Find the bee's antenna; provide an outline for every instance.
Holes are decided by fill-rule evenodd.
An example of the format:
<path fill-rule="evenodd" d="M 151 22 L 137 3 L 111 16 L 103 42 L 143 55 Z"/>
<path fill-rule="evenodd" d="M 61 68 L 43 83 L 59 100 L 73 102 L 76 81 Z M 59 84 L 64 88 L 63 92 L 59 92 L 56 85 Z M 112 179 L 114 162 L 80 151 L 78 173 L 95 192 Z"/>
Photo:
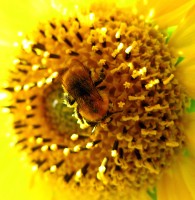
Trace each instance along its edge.
<path fill-rule="evenodd" d="M 113 112 L 108 111 L 106 116 L 105 117 L 105 118 L 109 117 L 114 114 L 116 114 L 124 111 L 122 110 Z"/>

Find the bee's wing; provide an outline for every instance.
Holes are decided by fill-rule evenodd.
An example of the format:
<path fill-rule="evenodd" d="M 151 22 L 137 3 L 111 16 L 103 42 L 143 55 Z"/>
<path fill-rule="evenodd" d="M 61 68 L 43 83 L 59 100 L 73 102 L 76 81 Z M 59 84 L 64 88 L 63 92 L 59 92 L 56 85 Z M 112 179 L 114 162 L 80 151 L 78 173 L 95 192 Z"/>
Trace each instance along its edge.
<path fill-rule="evenodd" d="M 85 103 L 85 104 L 89 105 L 93 102 L 97 100 L 102 100 L 101 96 L 99 95 L 98 91 L 95 86 L 91 78 L 90 71 L 79 62 L 78 61 L 74 61 L 72 66 L 66 71 L 62 77 L 62 84 L 64 88 L 68 93 L 71 96 L 76 100 L 80 107 Z"/>

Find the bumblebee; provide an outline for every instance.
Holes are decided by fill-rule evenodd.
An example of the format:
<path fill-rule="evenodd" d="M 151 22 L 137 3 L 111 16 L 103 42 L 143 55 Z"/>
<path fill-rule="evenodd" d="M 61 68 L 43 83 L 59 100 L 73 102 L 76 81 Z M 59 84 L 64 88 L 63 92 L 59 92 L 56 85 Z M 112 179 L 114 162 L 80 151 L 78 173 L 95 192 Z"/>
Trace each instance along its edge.
<path fill-rule="evenodd" d="M 108 97 L 101 91 L 98 90 L 96 86 L 98 85 L 92 81 L 90 70 L 81 63 L 80 61 L 76 60 L 72 60 L 71 64 L 70 65 L 65 71 L 62 76 L 62 86 L 64 90 L 68 95 L 66 96 L 66 100 L 71 106 L 75 101 L 77 104 L 77 109 L 76 107 L 78 114 L 76 115 L 80 118 L 82 118 L 89 124 L 96 124 L 101 121 L 106 117 L 108 111 L 109 103 Z M 98 84 L 103 81 L 98 81 L 97 80 Z"/>

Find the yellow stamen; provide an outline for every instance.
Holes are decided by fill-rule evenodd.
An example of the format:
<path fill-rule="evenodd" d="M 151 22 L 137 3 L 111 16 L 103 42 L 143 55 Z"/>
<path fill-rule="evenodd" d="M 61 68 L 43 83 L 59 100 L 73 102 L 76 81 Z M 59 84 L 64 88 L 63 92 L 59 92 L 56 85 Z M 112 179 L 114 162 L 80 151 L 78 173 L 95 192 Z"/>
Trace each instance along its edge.
<path fill-rule="evenodd" d="M 152 80 L 147 84 L 145 85 L 146 89 L 150 89 L 151 88 L 155 85 L 159 83 L 159 79 L 154 79 L 156 80 Z"/>
<path fill-rule="evenodd" d="M 138 121 L 139 120 L 139 116 L 138 115 L 136 116 L 122 116 L 121 120 L 124 121 L 130 121 L 128 120 Z"/>
<path fill-rule="evenodd" d="M 77 134 L 72 134 L 70 138 L 72 139 L 70 140 L 76 141 L 78 139 L 79 135 Z"/>
<path fill-rule="evenodd" d="M 163 84 L 166 85 L 174 78 L 174 75 L 172 73 L 167 79 L 163 80 Z"/>

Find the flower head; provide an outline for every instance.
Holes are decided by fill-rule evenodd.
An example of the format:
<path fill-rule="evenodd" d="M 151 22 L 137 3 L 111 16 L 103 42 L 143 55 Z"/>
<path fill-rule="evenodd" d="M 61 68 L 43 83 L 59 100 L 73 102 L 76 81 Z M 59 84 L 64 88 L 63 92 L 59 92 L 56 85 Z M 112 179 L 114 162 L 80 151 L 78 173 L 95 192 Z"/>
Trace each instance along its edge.
<path fill-rule="evenodd" d="M 15 146 L 28 154 L 32 164 L 32 171 L 42 172 L 53 183 L 57 184 L 57 189 L 68 199 L 85 198 L 96 199 L 138 199 L 151 199 L 153 189 L 158 185 L 158 199 L 165 198 L 161 193 L 162 186 L 177 161 L 184 157 L 186 162 L 193 161 L 191 150 L 193 146 L 193 116 L 186 113 L 195 95 L 193 80 L 195 75 L 194 56 L 191 51 L 195 44 L 190 42 L 194 33 L 194 26 L 187 27 L 194 19 L 193 13 L 195 8 L 193 1 L 179 1 L 168 8 L 158 2 L 150 1 L 138 1 L 125 7 L 124 4 L 93 4 L 84 8 L 77 5 L 70 10 L 61 5 L 53 2 L 52 6 L 58 11 L 58 15 L 41 22 L 32 33 L 25 37 L 20 31 L 21 43 L 13 43 L 21 48 L 13 62 L 14 66 L 9 77 L 9 83 L 3 87 L 11 94 L 11 102 L 2 108 L 13 115 L 13 125 L 16 137 Z M 188 198 L 193 197 L 191 184 L 186 184 Z M 191 153 L 187 156 L 183 156 L 184 152 Z M 179 186 L 183 184 L 179 179 Z M 56 197 L 61 198 L 57 192 Z"/>

